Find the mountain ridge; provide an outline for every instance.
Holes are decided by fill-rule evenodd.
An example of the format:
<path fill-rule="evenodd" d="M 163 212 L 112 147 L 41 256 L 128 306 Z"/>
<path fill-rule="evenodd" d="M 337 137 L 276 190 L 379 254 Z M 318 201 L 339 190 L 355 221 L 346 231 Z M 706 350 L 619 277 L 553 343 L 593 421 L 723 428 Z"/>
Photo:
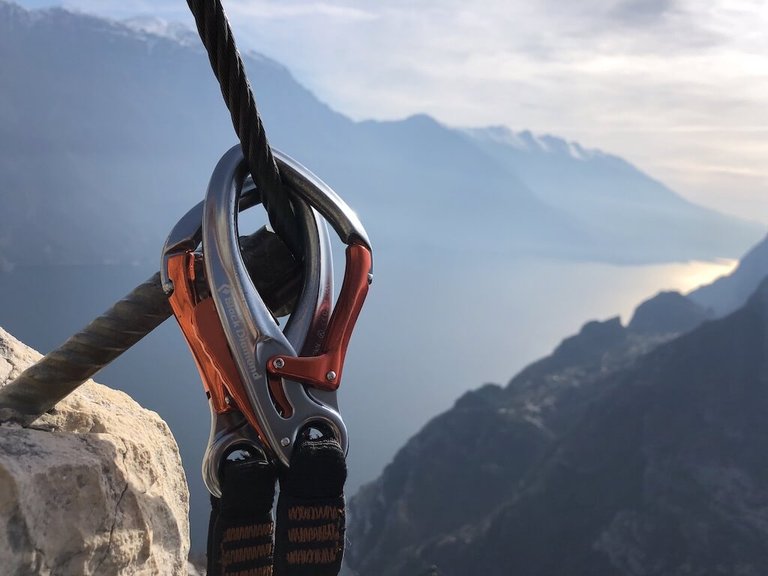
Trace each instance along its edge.
<path fill-rule="evenodd" d="M 5 261 L 19 265 L 125 261 L 149 258 L 183 208 L 201 196 L 216 158 L 234 142 L 234 133 L 202 48 L 180 31 L 137 22 L 110 21 L 61 9 L 28 11 L 9 1 L 0 3 L 0 49 L 6 63 L 0 87 L 0 160 L 6 211 L 0 218 L 0 253 Z M 353 121 L 316 98 L 280 64 L 256 53 L 245 53 L 245 60 L 271 142 L 322 176 L 361 213 L 368 214 L 369 230 L 379 244 L 405 246 L 419 245 L 479 251 L 492 247 L 502 255 L 527 254 L 581 260 L 635 263 L 738 255 L 758 237 L 754 225 L 724 215 L 707 220 L 696 206 L 672 212 L 660 203 L 640 202 L 639 212 L 660 213 L 676 225 L 646 230 L 640 225 L 628 226 L 631 210 L 623 210 L 632 170 L 597 178 L 594 174 L 610 167 L 610 155 L 578 154 L 605 162 L 591 172 L 592 181 L 611 188 L 619 205 L 594 216 L 574 213 L 564 201 L 547 201 L 545 188 L 511 166 L 509 158 L 491 154 L 460 130 L 450 128 L 421 113 L 398 121 Z M 530 135 L 532 139 L 557 149 L 560 139 Z M 67 191 L 66 201 L 43 191 L 56 189 Z M 92 223 L 85 229 L 76 225 L 79 215 Z M 644 190 L 656 190 L 644 176 Z M 721 232 L 701 236 L 704 228 Z M 570 150 L 587 150 L 575 143 Z"/>
<path fill-rule="evenodd" d="M 576 142 L 570 142 L 552 135 L 534 135 L 529 131 L 514 133 L 506 127 L 463 130 L 468 139 L 511 171 L 545 203 L 558 207 L 576 221 L 587 223 L 591 231 L 616 243 L 624 253 L 623 258 L 643 260 L 642 254 L 652 245 L 666 246 L 670 257 L 686 260 L 679 247 L 694 244 L 706 251 L 714 249 L 719 237 L 727 227 L 727 218 L 713 210 L 699 206 L 684 198 L 656 179 L 644 173 L 625 159 L 599 150 L 586 149 Z M 697 226 L 684 225 L 686 221 L 697 221 Z M 760 224 L 752 223 L 755 230 L 760 229 Z M 750 245 L 759 237 L 753 236 Z"/>

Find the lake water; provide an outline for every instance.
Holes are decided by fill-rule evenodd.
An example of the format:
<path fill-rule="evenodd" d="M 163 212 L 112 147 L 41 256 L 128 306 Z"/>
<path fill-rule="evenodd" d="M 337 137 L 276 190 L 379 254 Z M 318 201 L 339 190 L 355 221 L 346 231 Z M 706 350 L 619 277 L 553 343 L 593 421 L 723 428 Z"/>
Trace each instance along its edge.
<path fill-rule="evenodd" d="M 486 382 L 506 383 L 524 365 L 549 353 L 565 337 L 576 332 L 585 321 L 620 315 L 626 324 L 636 304 L 662 290 L 689 290 L 732 270 L 734 261 L 643 266 L 627 266 L 526 259 L 504 259 L 490 255 L 452 256 L 397 251 L 390 254 L 384 249 L 376 254 L 376 278 L 349 349 L 340 401 L 350 434 L 348 495 L 354 494 L 359 485 L 376 477 L 404 442 L 435 415 L 451 406 L 459 395 Z M 194 550 L 204 549 L 209 501 L 198 470 L 209 431 L 208 408 L 194 364 L 175 322 L 166 323 L 97 376 L 98 381 L 126 391 L 146 407 L 156 410 L 169 424 L 179 443 L 192 495 L 192 537 Z M 86 267 L 23 268 L 0 274 L 0 325 L 16 337 L 43 352 L 49 351 L 152 273 L 151 267 L 90 266 Z"/>

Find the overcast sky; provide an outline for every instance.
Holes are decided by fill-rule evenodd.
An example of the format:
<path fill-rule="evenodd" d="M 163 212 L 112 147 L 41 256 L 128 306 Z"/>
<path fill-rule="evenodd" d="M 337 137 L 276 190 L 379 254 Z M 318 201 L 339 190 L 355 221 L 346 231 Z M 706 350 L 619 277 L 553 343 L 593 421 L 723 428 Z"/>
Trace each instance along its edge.
<path fill-rule="evenodd" d="M 452 126 L 508 125 L 512 129 L 554 134 L 620 155 L 696 202 L 768 223 L 768 3 L 761 0 L 475 0 L 328 0 L 320 2 L 288 0 L 223 0 L 241 48 L 259 51 L 285 64 L 301 82 L 331 106 L 353 118 L 396 119 L 423 111 Z M 193 24 L 183 0 L 20 0 L 25 7 L 64 6 L 117 19 L 148 15 Z"/>

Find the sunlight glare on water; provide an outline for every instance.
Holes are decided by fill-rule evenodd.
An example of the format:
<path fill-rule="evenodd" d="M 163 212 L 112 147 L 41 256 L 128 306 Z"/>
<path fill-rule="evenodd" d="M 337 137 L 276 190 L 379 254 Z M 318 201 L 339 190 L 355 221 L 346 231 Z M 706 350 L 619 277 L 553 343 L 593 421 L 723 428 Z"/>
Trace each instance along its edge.
<path fill-rule="evenodd" d="M 676 283 L 676 290 L 687 293 L 703 285 L 708 284 L 723 276 L 731 274 L 739 264 L 739 261 L 735 259 L 721 259 L 714 262 L 708 262 L 694 261 L 686 264 L 678 265 L 670 265 L 672 277 Z"/>
<path fill-rule="evenodd" d="M 738 265 L 739 261 L 734 259 L 718 259 L 714 261 L 695 261 L 637 267 L 636 272 L 633 276 L 642 276 L 646 278 L 652 291 L 647 294 L 648 298 L 653 295 L 653 289 L 657 292 L 674 290 L 686 294 L 700 287 L 711 283 L 721 277 L 731 274 Z M 625 302 L 622 310 L 617 310 L 621 315 L 623 319 L 628 320 L 633 310 L 639 302 Z"/>

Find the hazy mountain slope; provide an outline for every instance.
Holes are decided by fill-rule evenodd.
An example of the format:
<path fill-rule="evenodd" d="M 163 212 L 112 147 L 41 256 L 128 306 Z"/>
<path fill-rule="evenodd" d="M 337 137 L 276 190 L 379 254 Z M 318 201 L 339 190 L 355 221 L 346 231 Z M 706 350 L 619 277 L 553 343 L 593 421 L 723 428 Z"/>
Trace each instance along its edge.
<path fill-rule="evenodd" d="M 119 26 L 94 18 L 58 10 L 27 12 L 6 3 L 0 3 L 0 54 L 4 63 L 0 82 L 0 108 L 9 116 L 0 121 L 0 193 L 3 199 L 0 228 L 6 258 L 17 263 L 38 263 L 124 261 L 156 253 L 173 221 L 201 195 L 217 154 L 231 140 L 219 96 L 211 84 L 191 81 L 208 73 L 203 54 L 160 38 L 150 41 Z M 190 95 L 186 106 L 178 106 L 181 94 Z"/>
<path fill-rule="evenodd" d="M 522 574 L 631 575 L 766 573 L 768 558 L 760 544 L 765 535 L 768 463 L 764 448 L 768 428 L 763 419 L 768 403 L 768 279 L 741 310 L 722 320 L 705 322 L 712 311 L 677 293 L 662 293 L 639 306 L 627 328 L 616 319 L 586 324 L 578 335 L 565 339 L 552 355 L 523 369 L 505 388 L 487 385 L 460 398 L 452 409 L 434 419 L 406 444 L 378 480 L 362 488 L 351 503 L 348 562 L 357 573 L 411 576 L 436 563 L 443 576 Z"/>
<path fill-rule="evenodd" d="M 0 0 L 0 56 L 4 62 L 0 80 L 0 189 L 4 208 L 0 215 L 0 253 L 4 260 L 21 264 L 153 259 L 170 226 L 203 192 L 215 161 L 236 139 L 203 49 L 178 30 L 158 35 L 136 30 L 140 23 L 125 25 L 56 9 L 30 12 Z M 575 217 L 564 200 L 551 201 L 541 181 L 527 182 L 512 166 L 465 136 L 422 115 L 395 122 L 353 122 L 317 100 L 279 64 L 251 53 L 245 61 L 271 141 L 329 181 L 361 214 L 378 245 L 433 246 L 456 250 L 490 250 L 503 254 L 525 253 L 624 262 L 735 256 L 755 238 L 755 228 L 739 220 L 719 216 L 719 233 L 702 239 L 699 233 L 709 221 L 701 218 L 701 209 L 688 205 L 665 221 L 682 235 L 662 234 L 642 219 L 630 228 L 628 219 L 607 219 L 605 210 L 628 214 L 667 214 L 664 197 L 629 195 L 635 179 L 650 180 L 634 170 L 615 171 L 604 162 L 593 165 L 601 183 L 621 192 L 608 197 L 575 185 L 570 177 L 560 181 L 560 196 L 595 198 L 591 217 Z M 558 174 L 557 158 L 541 153 L 527 163 Z"/>
<path fill-rule="evenodd" d="M 539 470 L 533 474 L 515 500 L 500 507 L 462 552 L 437 542 L 433 554 L 445 553 L 451 560 L 444 574 L 475 574 L 478 566 L 469 558 L 484 558 L 482 573 L 492 575 L 519 572 L 534 576 L 561 572 L 573 575 L 616 574 L 680 575 L 685 574 L 765 574 L 768 566 L 766 546 L 768 455 L 764 449 L 768 434 L 765 414 L 768 409 L 768 283 L 763 283 L 746 307 L 722 320 L 711 323 L 658 349 L 606 384 L 607 388 Z"/>
<path fill-rule="evenodd" d="M 527 131 L 515 133 L 504 127 L 465 130 L 468 139 L 507 168 L 544 201 L 561 209 L 578 221 L 587 225 L 596 237 L 604 239 L 606 254 L 613 250 L 621 259 L 642 261 L 652 252 L 680 258 L 703 258 L 722 245 L 741 254 L 758 239 L 762 230 L 759 225 L 745 225 L 738 233 L 732 233 L 732 218 L 688 202 L 660 182 L 648 176 L 621 158 L 595 150 L 588 150 L 579 145 L 550 135 L 536 136 Z"/>
<path fill-rule="evenodd" d="M 622 326 L 617 317 L 603 322 L 588 322 L 577 335 L 565 339 L 550 356 L 527 367 L 504 388 L 494 385 L 487 385 L 460 398 L 452 409 L 431 421 L 405 445 L 377 481 L 362 488 L 350 504 L 350 543 L 348 562 L 359 574 L 406 575 L 419 573 L 415 565 L 421 560 L 428 566 L 431 559 L 420 554 L 424 545 L 445 540 L 453 543 L 465 526 L 471 535 L 504 503 L 515 500 L 521 484 L 548 456 L 570 429 L 583 418 L 584 412 L 603 389 L 603 379 L 631 365 L 637 357 L 675 335 L 665 330 L 661 333 L 637 332 Z M 647 317 L 655 305 L 651 300 L 640 315 Z M 469 574 L 473 572 L 446 572 L 445 574 Z"/>
<path fill-rule="evenodd" d="M 711 309 L 718 316 L 722 316 L 731 312 L 740 307 L 745 300 L 768 275 L 768 237 L 766 237 L 743 257 L 732 274 L 719 279 L 688 294 L 688 298 L 703 306 Z"/>

